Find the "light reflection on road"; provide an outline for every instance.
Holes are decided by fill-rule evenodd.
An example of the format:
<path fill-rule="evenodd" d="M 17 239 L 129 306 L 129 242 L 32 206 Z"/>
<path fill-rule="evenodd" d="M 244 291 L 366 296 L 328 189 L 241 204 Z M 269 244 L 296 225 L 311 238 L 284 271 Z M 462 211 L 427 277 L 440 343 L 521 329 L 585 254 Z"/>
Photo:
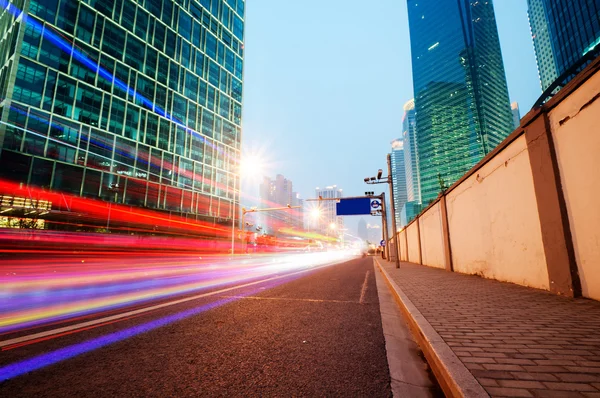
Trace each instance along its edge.
<path fill-rule="evenodd" d="M 343 250 L 329 252 L 243 255 L 233 257 L 225 255 L 193 256 L 189 255 L 161 257 L 154 253 L 150 255 L 90 255 L 64 256 L 50 255 L 46 258 L 38 256 L 31 258 L 5 259 L 0 266 L 0 334 L 90 314 L 207 290 L 274 275 L 297 271 L 349 259 L 351 255 Z"/>

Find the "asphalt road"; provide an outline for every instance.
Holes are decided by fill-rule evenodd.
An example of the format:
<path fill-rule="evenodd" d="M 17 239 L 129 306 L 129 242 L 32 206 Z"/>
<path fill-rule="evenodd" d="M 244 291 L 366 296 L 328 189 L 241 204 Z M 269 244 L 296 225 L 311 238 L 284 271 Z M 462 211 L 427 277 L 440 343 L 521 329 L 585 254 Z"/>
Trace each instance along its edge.
<path fill-rule="evenodd" d="M 391 396 L 390 379 L 372 258 L 362 258 L 335 265 L 279 276 L 274 279 L 234 289 L 215 289 L 215 294 L 139 314 L 94 328 L 14 347 L 0 353 L 0 379 L 5 379 L 7 374 L 15 375 L 0 383 L 0 397 L 44 397 L 227 396 L 356 396 L 383 397 Z M 13 336 L 0 336 L 0 341 Z"/>

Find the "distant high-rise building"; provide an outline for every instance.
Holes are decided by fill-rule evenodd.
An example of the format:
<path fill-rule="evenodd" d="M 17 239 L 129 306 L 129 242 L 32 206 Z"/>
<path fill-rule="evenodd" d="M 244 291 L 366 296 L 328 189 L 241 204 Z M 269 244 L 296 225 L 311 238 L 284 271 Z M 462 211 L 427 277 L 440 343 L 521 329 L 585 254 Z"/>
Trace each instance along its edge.
<path fill-rule="evenodd" d="M 274 180 L 267 177 L 263 177 L 263 182 L 260 184 L 259 191 L 261 206 L 265 208 L 278 207 L 285 207 L 295 205 L 298 201 L 297 193 L 293 192 L 292 180 L 287 179 L 282 175 L 278 174 Z M 259 222 L 263 232 L 274 235 L 278 234 L 280 229 L 287 228 L 298 227 L 302 222 L 297 220 L 302 218 L 302 209 L 292 209 L 290 210 L 281 210 L 257 213 L 257 222 Z"/>
<path fill-rule="evenodd" d="M 557 71 L 559 76 L 565 72 L 572 66 L 584 55 L 600 44 L 600 0 L 543 0 L 544 9 L 546 13 L 552 49 L 556 63 Z"/>
<path fill-rule="evenodd" d="M 419 166 L 418 145 L 417 143 L 418 137 L 416 126 L 415 104 L 413 98 L 404 105 L 403 130 L 403 145 L 405 165 L 405 169 L 407 193 L 407 202 L 400 208 L 396 207 L 396 212 L 401 215 L 397 221 L 397 227 L 400 228 L 404 226 L 419 213 L 421 206 L 421 187 Z"/>
<path fill-rule="evenodd" d="M 548 24 L 548 20 L 544 4 L 544 0 L 528 0 L 528 11 L 529 21 L 534 47 L 538 68 L 538 72 L 540 80 L 542 91 L 546 90 L 558 77 L 558 71 L 550 37 L 550 33 Z"/>
<path fill-rule="evenodd" d="M 304 230 L 304 201 L 297 192 L 292 192 L 292 201 L 291 206 L 300 206 L 296 209 L 291 210 L 291 223 L 293 227 L 299 230 Z"/>
<path fill-rule="evenodd" d="M 405 153 L 403 140 L 397 139 L 391 142 L 392 150 L 390 155 L 391 163 L 391 168 L 393 185 L 394 205 L 395 210 L 394 215 L 396 218 L 396 226 L 401 227 L 401 218 L 400 216 L 402 208 L 407 201 L 407 184 L 405 162 Z"/>
<path fill-rule="evenodd" d="M 418 166 L 419 162 L 417 140 L 417 133 L 415 115 L 415 109 L 414 98 L 404 105 L 403 130 L 403 134 L 402 138 L 403 142 L 404 159 L 407 193 L 407 201 L 421 203 L 420 175 Z"/>
<path fill-rule="evenodd" d="M 343 218 L 336 216 L 336 200 L 326 200 L 319 202 L 320 212 L 318 222 L 318 228 L 322 234 L 337 234 L 334 230 L 341 231 L 344 226 Z M 318 198 L 326 199 L 343 198 L 343 193 L 342 189 L 338 189 L 336 185 L 323 188 L 316 187 L 316 194 Z"/>
<path fill-rule="evenodd" d="M 520 122 L 521 118 L 519 106 L 517 102 L 513 102 L 512 104 L 511 102 L 511 109 L 513 117 L 514 128 L 516 129 L 520 126 Z"/>
<path fill-rule="evenodd" d="M 513 122 L 492 0 L 482 1 L 456 0 L 408 0 L 408 11 L 410 31 L 414 89 L 421 198 L 424 205 L 436 198 L 442 188 L 453 183 L 496 146 L 513 130 Z"/>
<path fill-rule="evenodd" d="M 367 222 L 363 219 L 365 218 L 361 218 L 358 223 L 357 230 L 357 236 L 365 241 L 367 241 L 369 236 L 368 235 Z"/>
<path fill-rule="evenodd" d="M 164 211 L 191 219 L 231 221 L 238 198 L 235 190 L 239 185 L 238 166 L 240 157 L 243 59 L 244 53 L 244 0 L 220 1 L 130 0 L 108 1 L 48 0 L 24 1 L 1 2 L 0 16 L 0 178 L 86 197 Z"/>

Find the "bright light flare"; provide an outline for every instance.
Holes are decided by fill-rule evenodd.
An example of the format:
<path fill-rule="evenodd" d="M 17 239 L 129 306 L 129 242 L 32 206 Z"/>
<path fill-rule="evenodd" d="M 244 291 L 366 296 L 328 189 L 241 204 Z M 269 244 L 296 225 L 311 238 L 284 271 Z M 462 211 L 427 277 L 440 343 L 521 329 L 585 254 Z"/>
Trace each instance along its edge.
<path fill-rule="evenodd" d="M 321 211 L 320 208 L 314 208 L 310 210 L 310 217 L 315 220 L 319 219 L 321 215 Z"/>
<path fill-rule="evenodd" d="M 256 154 L 246 154 L 241 158 L 240 169 L 240 173 L 243 177 L 254 178 L 261 178 L 265 171 L 265 165 L 264 161 L 260 155 Z"/>

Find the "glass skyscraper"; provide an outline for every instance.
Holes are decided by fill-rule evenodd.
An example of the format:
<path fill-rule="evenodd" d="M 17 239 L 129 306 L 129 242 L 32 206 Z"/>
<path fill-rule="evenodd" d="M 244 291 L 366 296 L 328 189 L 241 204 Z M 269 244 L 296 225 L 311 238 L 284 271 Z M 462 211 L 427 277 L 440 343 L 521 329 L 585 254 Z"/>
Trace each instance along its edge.
<path fill-rule="evenodd" d="M 513 129 L 513 121 L 492 1 L 444 0 L 408 0 L 408 9 L 411 44 L 421 194 L 422 204 L 426 205 L 438 196 L 440 191 L 457 180 L 486 154 L 501 142 Z"/>
<path fill-rule="evenodd" d="M 405 172 L 406 177 L 407 201 L 421 203 L 420 180 L 420 175 L 418 165 L 418 153 L 414 98 L 404 105 L 403 130 L 402 140 L 403 144 Z"/>
<path fill-rule="evenodd" d="M 547 16 L 544 5 L 544 0 L 528 0 L 528 13 L 530 26 L 538 68 L 538 71 L 542 89 L 544 92 L 558 77 L 558 72 L 551 42 Z"/>
<path fill-rule="evenodd" d="M 600 0 L 543 0 L 543 9 L 546 15 L 553 55 L 555 60 L 558 75 L 563 74 L 584 55 L 600 44 Z"/>
<path fill-rule="evenodd" d="M 393 182 L 394 208 L 394 215 L 396 218 L 396 225 L 398 228 L 402 226 L 400 214 L 402 209 L 407 201 L 407 183 L 405 161 L 406 158 L 405 153 L 404 143 L 402 139 L 397 139 L 391 142 L 392 150 L 390 154 L 392 178 Z"/>
<path fill-rule="evenodd" d="M 404 226 L 409 222 L 420 212 L 421 206 L 421 183 L 419 167 L 418 140 L 416 124 L 415 101 L 412 99 L 404 105 L 403 132 L 402 140 L 403 144 L 404 160 L 406 183 L 406 203 L 399 209 L 400 219 L 397 226 Z"/>
<path fill-rule="evenodd" d="M 0 114 L 0 177 L 92 198 L 166 211 L 195 219 L 230 222 L 238 199 L 235 191 L 239 184 L 238 168 L 240 153 L 244 40 L 244 0 L 28 0 L 0 1 L 3 7 L 0 11 L 0 96 L 2 100 Z"/>

